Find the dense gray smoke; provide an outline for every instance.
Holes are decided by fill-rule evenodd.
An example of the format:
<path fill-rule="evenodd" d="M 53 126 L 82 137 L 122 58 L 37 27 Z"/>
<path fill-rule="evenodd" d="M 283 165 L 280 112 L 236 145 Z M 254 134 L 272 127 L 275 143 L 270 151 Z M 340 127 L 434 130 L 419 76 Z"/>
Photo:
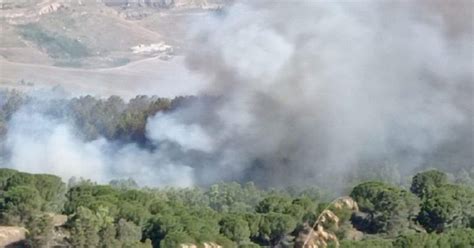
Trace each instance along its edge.
<path fill-rule="evenodd" d="M 6 144 L 12 152 L 10 164 L 16 168 L 28 171 L 58 173 L 64 177 L 79 176 L 104 181 L 116 177 L 132 177 L 143 185 L 160 186 L 164 185 L 187 186 L 195 184 L 204 185 L 223 180 L 255 181 L 261 185 L 274 186 L 317 184 L 336 189 L 343 187 L 344 181 L 360 168 L 373 169 L 390 164 L 407 174 L 424 167 L 442 167 L 449 170 L 474 167 L 473 76 L 473 3 L 469 1 L 453 1 L 446 5 L 443 1 L 397 2 L 388 1 L 341 2 L 303 1 L 240 1 L 216 14 L 197 18 L 192 33 L 194 42 L 187 53 L 187 65 L 210 83 L 202 90 L 203 94 L 218 96 L 218 100 L 187 105 L 168 113 L 159 113 L 147 121 L 147 137 L 157 149 L 143 149 L 134 144 L 118 144 L 102 139 L 87 142 L 76 137 L 74 129 L 66 123 L 50 121 L 30 106 L 17 112 L 11 121 Z"/>
<path fill-rule="evenodd" d="M 453 1 L 448 4 L 438 1 L 404 2 L 398 3 L 381 1 L 349 2 L 295 1 L 248 1 L 234 6 L 218 16 L 207 19 L 197 24 L 196 39 L 188 57 L 189 67 L 202 73 L 212 82 L 205 92 L 222 96 L 225 100 L 216 112 L 215 124 L 207 125 L 218 150 L 213 153 L 220 159 L 211 168 L 214 179 L 206 172 L 205 177 L 213 180 L 233 178 L 256 180 L 265 184 L 274 185 L 317 182 L 330 184 L 347 176 L 361 164 L 380 166 L 385 163 L 396 164 L 402 172 L 409 173 L 423 166 L 473 167 L 473 28 L 472 1 Z M 443 146 L 465 156 L 454 156 L 445 164 L 436 164 Z"/>

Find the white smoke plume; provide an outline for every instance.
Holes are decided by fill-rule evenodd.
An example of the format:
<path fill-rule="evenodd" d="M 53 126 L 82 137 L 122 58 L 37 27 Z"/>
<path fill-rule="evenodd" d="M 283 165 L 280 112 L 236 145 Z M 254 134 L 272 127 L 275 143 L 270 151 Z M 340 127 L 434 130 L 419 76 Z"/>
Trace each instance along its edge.
<path fill-rule="evenodd" d="M 191 150 L 200 150 L 206 152 L 211 152 L 213 148 L 212 138 L 197 124 L 184 124 L 176 121 L 176 119 L 171 115 L 165 115 L 160 112 L 148 121 L 147 132 L 150 139 L 157 142 L 169 141 L 173 141 L 186 151 Z"/>
<path fill-rule="evenodd" d="M 143 149 L 134 144 L 118 145 L 103 139 L 87 142 L 76 137 L 73 129 L 64 123 L 57 123 L 22 109 L 10 122 L 7 145 L 13 150 L 11 161 L 13 167 L 29 171 L 58 173 L 65 177 L 78 176 L 100 180 L 126 176 L 134 178 L 143 184 L 158 186 L 167 185 L 187 186 L 195 184 L 207 184 L 222 180 L 255 181 L 262 185 L 279 186 L 298 184 L 319 184 L 341 189 L 344 180 L 366 163 L 371 168 L 394 163 L 404 173 L 409 174 L 422 167 L 439 166 L 446 168 L 474 167 L 473 76 L 473 2 L 460 0 L 446 4 L 442 1 L 395 2 L 389 1 L 239 1 L 215 14 L 196 18 L 192 31 L 193 42 L 186 57 L 188 67 L 210 83 L 200 91 L 204 94 L 218 96 L 216 101 L 200 101 L 150 118 L 147 125 L 147 136 L 156 149 Z"/>
<path fill-rule="evenodd" d="M 18 170 L 38 173 L 54 173 L 62 176 L 67 179 L 74 176 L 92 177 L 96 180 L 102 181 L 105 173 L 102 156 L 99 152 L 102 145 L 104 145 L 104 140 L 98 140 L 88 143 L 81 142 L 72 132 L 70 128 L 66 125 L 50 120 L 39 114 L 31 113 L 21 111 L 16 114 L 12 118 L 6 143 L 11 149 L 11 159 L 10 163 Z"/>
<path fill-rule="evenodd" d="M 7 166 L 23 171 L 34 173 L 49 173 L 61 176 L 66 181 L 72 177 L 90 179 L 97 182 L 104 183 L 117 178 L 134 178 L 141 186 L 175 186 L 184 187 L 193 185 L 193 169 L 188 166 L 176 163 L 170 160 L 168 154 L 163 153 L 164 149 L 152 152 L 141 148 L 134 144 L 119 145 L 101 138 L 91 141 L 85 141 L 77 134 L 72 125 L 64 120 L 56 120 L 44 114 L 38 106 L 39 102 L 32 102 L 32 104 L 26 105 L 14 114 L 9 123 L 9 128 L 6 140 L 6 145 L 11 154 Z"/>

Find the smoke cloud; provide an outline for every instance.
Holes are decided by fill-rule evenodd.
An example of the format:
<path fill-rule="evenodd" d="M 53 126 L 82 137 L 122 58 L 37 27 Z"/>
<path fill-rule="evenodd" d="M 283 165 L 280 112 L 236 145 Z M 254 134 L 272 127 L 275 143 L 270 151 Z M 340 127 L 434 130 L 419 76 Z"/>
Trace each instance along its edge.
<path fill-rule="evenodd" d="M 184 124 L 176 121 L 176 119 L 170 116 L 159 113 L 154 116 L 155 117 L 150 119 L 147 126 L 147 130 L 150 139 L 157 142 L 172 141 L 180 146 L 184 151 L 193 150 L 200 150 L 206 152 L 211 152 L 213 149 L 213 143 L 212 139 L 199 125 L 193 124 Z"/>
<path fill-rule="evenodd" d="M 247 1 L 236 4 L 222 14 L 203 20 L 197 24 L 195 40 L 187 58 L 189 67 L 202 74 L 211 82 L 204 92 L 221 96 L 223 100 L 215 115 L 215 125 L 205 126 L 213 131 L 215 142 L 220 149 L 213 154 L 219 158 L 217 164 L 212 167 L 221 178 L 255 180 L 268 185 L 319 183 L 332 185 L 336 178 L 344 178 L 363 164 L 379 166 L 385 163 L 395 164 L 406 174 L 428 166 L 473 168 L 473 55 L 472 10 L 472 2 L 456 1 L 447 6 L 440 1 L 422 1 L 418 3 L 369 2 L 283 1 Z M 437 164 L 437 158 L 447 144 L 466 156 L 456 156 L 447 164 Z"/>
<path fill-rule="evenodd" d="M 52 120 L 25 108 L 18 112 L 10 122 L 7 143 L 12 151 L 10 162 L 15 168 L 29 171 L 58 173 L 64 177 L 79 176 L 103 181 L 116 177 L 133 177 L 142 184 L 155 186 L 172 185 L 178 186 L 203 185 L 223 180 L 253 181 L 268 186 L 319 184 L 341 189 L 344 180 L 364 165 L 366 169 L 376 168 L 385 164 L 394 164 L 405 174 L 430 166 L 448 168 L 474 168 L 473 75 L 473 18 L 471 1 L 456 1 L 447 6 L 441 1 L 402 2 L 264 1 L 240 1 L 215 14 L 197 18 L 191 32 L 193 42 L 186 56 L 187 67 L 210 82 L 201 90 L 201 94 L 216 96 L 216 101 L 199 100 L 168 113 L 159 113 L 147 120 L 147 138 L 155 145 L 151 150 L 132 144 L 118 144 L 102 139 L 87 142 L 79 139 L 70 125 Z"/>
<path fill-rule="evenodd" d="M 141 186 L 175 186 L 184 187 L 193 185 L 193 169 L 188 166 L 170 160 L 170 152 L 164 147 L 155 151 L 138 147 L 136 144 L 120 144 L 101 138 L 87 142 L 79 136 L 73 125 L 63 118 L 55 118 L 46 113 L 54 107 L 42 101 L 32 101 L 15 113 L 9 123 L 9 129 L 5 143 L 10 153 L 7 166 L 23 171 L 34 173 L 52 173 L 60 176 L 66 181 L 73 177 L 80 177 L 103 183 L 118 178 L 134 178 Z"/>

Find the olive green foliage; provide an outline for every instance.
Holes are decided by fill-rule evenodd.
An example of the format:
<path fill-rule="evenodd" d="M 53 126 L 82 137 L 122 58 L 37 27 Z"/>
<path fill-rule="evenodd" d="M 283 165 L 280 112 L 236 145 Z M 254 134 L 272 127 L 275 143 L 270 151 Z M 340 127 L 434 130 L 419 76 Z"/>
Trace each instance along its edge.
<path fill-rule="evenodd" d="M 395 239 L 383 239 L 379 238 L 375 239 L 369 239 L 357 241 L 344 240 L 340 242 L 340 248 L 467 248 L 474 247 L 474 229 L 465 228 L 463 229 L 454 229 L 444 233 L 437 234 L 433 233 L 429 234 L 425 233 L 417 233 L 399 236 Z"/>
<path fill-rule="evenodd" d="M 425 227 L 427 231 L 432 231 L 441 232 L 448 229 L 455 228 L 460 228 L 467 227 L 474 228 L 474 190 L 468 187 L 459 185 L 452 185 L 446 184 L 432 191 L 430 198 L 426 198 L 421 205 L 421 210 L 417 220 Z"/>
<path fill-rule="evenodd" d="M 0 221 L 6 224 L 16 224 L 21 223 L 25 224 L 28 219 L 39 212 L 52 212 L 58 213 L 62 211 L 65 199 L 64 195 L 66 191 L 65 185 L 58 176 L 42 174 L 31 174 L 19 172 L 9 169 L 0 168 L 0 191 L 3 192 L 0 196 L 0 209 L 2 214 Z M 20 218 L 15 220 L 15 216 Z"/>
<path fill-rule="evenodd" d="M 112 220 L 104 216 L 84 207 L 79 207 L 75 213 L 70 220 L 70 227 L 71 231 L 70 240 L 70 244 L 74 247 L 98 247 L 101 240 L 99 235 L 99 231 L 110 223 Z M 107 211 L 104 209 L 100 209 L 104 212 Z"/>
<path fill-rule="evenodd" d="M 260 239 L 264 241 L 267 245 L 275 246 L 286 237 L 285 236 L 294 230 L 296 226 L 296 220 L 289 215 L 278 213 L 272 212 L 264 215 L 261 219 L 259 230 L 259 235 Z"/>
<path fill-rule="evenodd" d="M 65 200 L 66 186 L 61 180 L 58 176 L 42 174 L 38 174 L 34 176 L 34 185 L 36 189 L 38 189 L 40 197 L 44 200 L 41 209 L 42 211 L 51 212 L 55 212 L 57 213 L 61 211 Z"/>
<path fill-rule="evenodd" d="M 448 182 L 448 178 L 446 174 L 436 170 L 431 170 L 425 172 L 419 173 L 414 176 L 412 180 L 412 183 L 410 188 L 411 192 L 415 194 L 421 198 L 428 196 L 429 197 L 435 189 L 440 187 Z"/>
<path fill-rule="evenodd" d="M 273 212 L 278 213 L 282 213 L 286 212 L 289 207 L 291 203 L 291 199 L 284 197 L 276 196 L 272 196 L 267 198 L 266 198 L 257 204 L 256 209 L 257 213 L 269 213 Z"/>
<path fill-rule="evenodd" d="M 39 211 L 41 204 L 41 198 L 39 197 L 39 193 L 35 188 L 27 186 L 16 186 L 11 188 L 3 194 L 2 215 L 2 222 L 9 224 L 18 224 L 26 222 L 30 216 L 34 215 L 36 211 Z M 10 217 L 17 216 L 19 223 L 15 223 L 14 219 Z"/>
<path fill-rule="evenodd" d="M 172 101 L 167 99 L 161 98 L 142 96 L 138 96 L 125 103 L 121 98 L 114 96 L 104 100 L 94 98 L 90 96 L 75 98 L 70 100 L 67 106 L 67 115 L 74 120 L 74 124 L 81 132 L 85 138 L 91 140 L 102 136 L 108 139 L 118 139 L 126 141 L 132 141 L 142 143 L 146 142 L 145 131 L 147 118 L 153 115 L 159 111 L 165 111 L 171 107 Z M 179 101 L 178 97 L 173 101 Z"/>
<path fill-rule="evenodd" d="M 145 130 L 147 119 L 160 111 L 167 111 L 196 100 L 196 97 L 177 97 L 172 99 L 144 96 L 138 96 L 126 102 L 118 96 L 112 96 L 106 99 L 102 99 L 89 96 L 85 96 L 64 100 L 66 99 L 40 100 L 27 96 L 16 91 L 4 91 L 0 90 L 0 139 L 6 136 L 8 129 L 8 122 L 14 113 L 26 105 L 40 106 L 34 110 L 50 118 L 61 120 L 72 125 L 85 140 L 93 140 L 100 137 L 104 137 L 110 140 L 119 140 L 125 142 L 133 142 L 144 145 L 147 141 Z M 0 155 L 5 151 L 0 151 Z"/>
<path fill-rule="evenodd" d="M 220 183 L 211 186 L 209 190 L 205 193 L 205 197 L 208 198 L 209 204 L 210 207 L 215 210 L 221 212 L 245 211 L 252 210 L 257 203 L 263 198 L 264 192 L 259 191 L 253 183 L 248 183 L 243 186 L 237 183 Z"/>
<path fill-rule="evenodd" d="M 220 233 L 227 237 L 238 244 L 244 243 L 249 241 L 250 233 L 249 225 L 247 221 L 241 216 L 237 215 L 228 215 L 223 218 L 219 223 L 220 227 Z"/>
<path fill-rule="evenodd" d="M 34 215 L 30 216 L 26 224 L 28 230 L 27 237 L 27 244 L 31 247 L 50 247 L 53 240 L 54 232 L 53 217 L 48 214 L 42 214 L 40 215 Z"/>
<path fill-rule="evenodd" d="M 17 220 L 11 224 L 27 226 L 31 231 L 30 244 L 45 245 L 49 244 L 52 230 L 49 220 L 41 214 L 52 210 L 51 205 L 61 209 L 62 213 L 69 216 L 66 228 L 70 234 L 66 241 L 73 247 L 167 247 L 177 247 L 183 243 L 196 244 L 214 243 L 227 247 L 237 246 L 250 247 L 257 245 L 276 245 L 284 240 L 293 240 L 298 225 L 302 225 L 305 216 L 309 215 L 317 209 L 317 204 L 303 193 L 296 190 L 273 190 L 265 191 L 258 188 L 252 183 L 241 185 L 237 183 L 219 183 L 206 188 L 198 188 L 178 189 L 174 188 L 156 189 L 137 189 L 133 183 L 106 185 L 98 185 L 89 181 L 71 182 L 69 189 L 64 194 L 64 184 L 57 177 L 50 175 L 37 175 L 19 172 L 8 169 L 0 169 L 0 176 L 5 194 L 2 194 L 2 212 L 5 216 L 4 220 Z"/>
<path fill-rule="evenodd" d="M 367 182 L 358 185 L 353 189 L 350 195 L 359 205 L 361 211 L 367 213 L 366 218 L 353 219 L 355 226 L 361 230 L 370 233 L 386 233 L 394 236 L 406 230 L 410 227 L 410 222 L 414 221 L 419 211 L 419 199 L 411 193 L 401 189 L 379 182 Z"/>
<path fill-rule="evenodd" d="M 392 240 L 386 239 L 369 239 L 365 240 L 359 241 L 344 240 L 340 242 L 340 247 L 343 248 L 391 248 L 393 247 Z"/>
<path fill-rule="evenodd" d="M 133 222 L 127 221 L 124 219 L 120 219 L 117 224 L 117 239 L 122 242 L 127 246 L 131 246 L 137 241 L 141 239 L 142 234 L 140 226 L 134 224 Z"/>
<path fill-rule="evenodd" d="M 397 238 L 393 243 L 393 247 L 402 248 L 413 248 L 417 247 L 436 248 L 467 248 L 474 247 L 474 229 L 463 228 L 465 229 L 454 229 L 444 233 L 438 234 L 433 233 L 429 234 L 424 233 L 420 233 L 408 235 L 403 235 Z"/>
<path fill-rule="evenodd" d="M 7 185 L 9 177 L 10 178 L 14 175 L 18 173 L 16 170 L 5 168 L 1 168 L 0 171 L 0 190 L 5 190 L 5 189 Z"/>

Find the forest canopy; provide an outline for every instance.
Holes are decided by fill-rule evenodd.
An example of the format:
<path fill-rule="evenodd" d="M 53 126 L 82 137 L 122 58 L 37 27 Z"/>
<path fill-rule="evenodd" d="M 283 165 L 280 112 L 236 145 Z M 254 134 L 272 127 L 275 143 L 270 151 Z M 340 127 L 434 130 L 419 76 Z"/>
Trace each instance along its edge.
<path fill-rule="evenodd" d="M 34 94 L 26 94 L 15 91 L 0 91 L 0 164 L 26 171 L 44 171 L 61 176 L 65 181 L 74 176 L 94 176 L 93 180 L 104 183 L 117 178 L 134 178 L 138 185 L 159 186 L 207 186 L 220 181 L 255 182 L 258 186 L 271 187 L 303 186 L 306 184 L 324 187 L 324 181 L 300 177 L 290 174 L 280 181 L 277 174 L 282 173 L 295 162 L 289 158 L 299 153 L 296 151 L 280 152 L 276 154 L 254 154 L 250 151 L 234 154 L 233 150 L 241 150 L 243 144 L 234 144 L 230 141 L 226 141 L 218 148 L 209 137 L 218 132 L 221 124 L 214 116 L 220 113 L 216 109 L 224 99 L 218 96 L 192 96 L 176 97 L 172 99 L 144 95 L 125 100 L 117 96 L 101 98 L 91 96 L 65 97 L 56 91 L 39 93 L 41 98 Z M 394 160 L 379 160 L 355 162 L 349 170 L 328 177 L 336 180 L 335 191 L 346 192 L 353 186 L 363 180 L 381 180 L 397 185 L 409 185 L 407 173 L 432 168 L 437 168 L 447 172 L 448 176 L 456 182 L 474 185 L 474 168 L 468 165 L 457 167 L 429 163 L 421 167 L 412 168 L 408 172 Z M 417 178 L 413 191 L 420 197 L 429 192 L 423 192 L 416 188 L 425 183 L 423 178 Z M 71 161 L 57 160 L 66 153 Z M 30 161 L 25 159 L 24 152 L 29 152 Z M 48 153 L 38 152 L 42 149 L 48 149 Z M 58 169 L 75 167 L 77 170 Z M 448 178 L 438 178 L 444 182 Z M 130 161 L 141 161 L 134 164 Z"/>
<path fill-rule="evenodd" d="M 217 245 L 224 247 L 298 247 L 311 240 L 332 246 L 353 247 L 468 247 L 474 246 L 474 179 L 474 170 L 465 169 L 445 172 L 433 169 L 417 173 L 403 181 L 397 165 L 384 164 L 372 169 L 354 171 L 349 174 L 343 188 L 338 190 L 317 182 L 310 182 L 274 188 L 260 181 L 251 182 L 252 177 L 240 178 L 234 182 L 213 182 L 168 186 L 166 176 L 158 176 L 145 170 L 149 181 L 119 175 L 106 183 L 79 177 L 66 178 L 62 175 L 33 174 L 13 169 L 0 168 L 0 197 L 1 225 L 26 227 L 28 231 L 26 247 L 48 247 L 52 245 L 79 247 L 179 247 L 184 244 Z M 60 135 L 62 124 L 72 128 L 75 141 L 93 148 L 94 142 L 103 142 L 110 151 L 109 160 L 118 162 L 108 169 L 115 170 L 120 169 L 120 160 L 112 160 L 132 150 L 136 156 L 127 159 L 132 161 L 128 174 L 139 168 L 151 158 L 151 168 L 167 161 L 157 159 L 160 150 L 177 151 L 173 156 L 185 156 L 197 168 L 207 161 L 206 154 L 195 150 L 191 144 L 156 143 L 155 136 L 148 127 L 151 118 L 174 113 L 182 108 L 217 106 L 222 99 L 216 96 L 167 98 L 139 96 L 126 101 L 119 97 L 97 98 L 90 96 L 67 98 L 61 97 L 39 98 L 14 91 L 0 91 L 0 163 L 12 167 L 7 161 L 15 157 L 15 151 L 10 149 L 9 142 L 19 134 L 27 136 L 31 129 L 21 129 L 21 115 L 41 116 L 35 126 L 59 126 Z M 76 157 L 80 162 L 67 168 L 89 166 L 80 157 Z M 165 181 L 157 187 L 145 187 L 152 181 Z M 197 134 L 199 130 L 191 123 L 187 128 Z M 100 169 L 93 162 L 90 176 Z M 47 134 L 54 136 L 57 130 L 45 129 Z M 187 175 L 180 173 L 176 175 L 180 180 Z M 58 224 L 59 215 L 65 220 Z M 339 207 L 348 203 L 349 209 Z M 320 224 L 321 218 L 329 222 Z M 57 162 L 51 159 L 40 162 Z M 201 176 L 209 176 L 206 170 Z M 257 167 L 263 162 L 255 161 Z M 345 195 L 350 198 L 336 198 Z"/>
<path fill-rule="evenodd" d="M 24 226 L 30 231 L 26 242 L 27 247 L 48 247 L 54 245 L 70 245 L 74 247 L 179 247 L 183 244 L 217 244 L 223 247 L 294 247 L 302 237 L 329 208 L 338 216 L 327 217 L 337 219 L 337 223 L 328 222 L 324 224 L 327 233 L 334 233 L 335 240 L 329 240 L 328 245 L 332 246 L 338 244 L 343 247 L 472 247 L 474 243 L 474 188 L 441 180 L 447 175 L 439 171 L 426 171 L 414 175 L 411 187 L 412 191 L 382 182 L 373 181 L 360 183 L 351 190 L 350 195 L 355 202 L 354 208 L 344 210 L 330 203 L 331 199 L 319 189 L 313 188 L 261 189 L 254 184 L 220 183 L 208 187 L 178 188 L 138 188 L 133 180 L 115 180 L 106 185 L 97 184 L 88 180 L 73 180 L 66 184 L 58 176 L 43 174 L 31 174 L 9 169 L 0 169 L 0 197 L 1 225 Z M 59 225 L 54 223 L 54 216 L 67 216 L 67 221 Z M 419 190 L 434 192 L 421 197 L 416 194 Z M 420 178 L 426 182 L 420 184 Z"/>

